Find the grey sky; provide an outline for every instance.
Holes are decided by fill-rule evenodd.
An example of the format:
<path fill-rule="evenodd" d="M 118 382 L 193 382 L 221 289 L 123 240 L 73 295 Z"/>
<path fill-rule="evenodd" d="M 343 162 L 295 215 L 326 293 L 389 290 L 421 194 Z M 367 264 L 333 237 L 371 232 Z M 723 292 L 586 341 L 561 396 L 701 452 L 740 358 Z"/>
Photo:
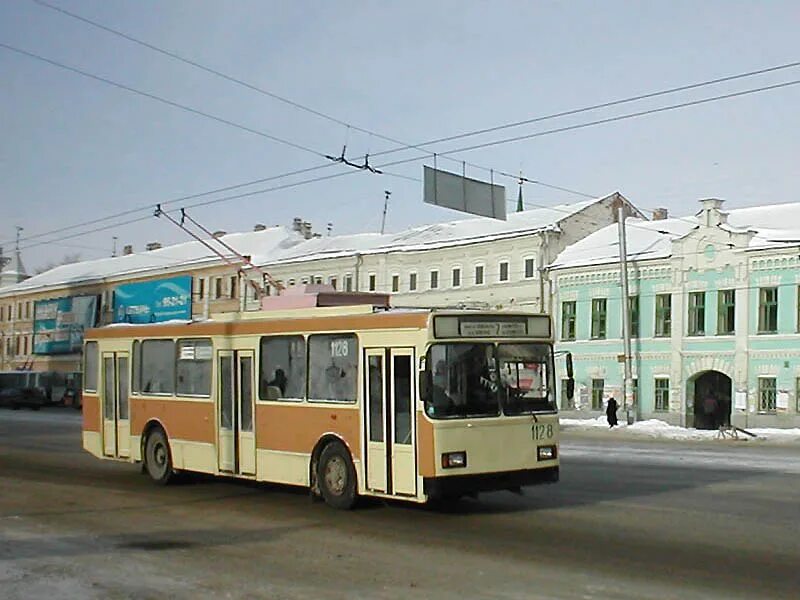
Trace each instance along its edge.
<path fill-rule="evenodd" d="M 47 0 L 59 6 L 356 125 L 411 143 L 800 59 L 798 2 L 394 2 L 123 2 L 115 0 Z M 12 239 L 17 224 L 29 235 L 181 196 L 321 164 L 321 158 L 0 49 L 0 204 L 0 241 Z M 800 85 L 771 92 L 461 154 L 465 160 L 558 185 L 597 195 L 618 189 L 643 209 L 666 206 L 673 215 L 695 212 L 699 197 L 720 196 L 732 207 L 797 200 L 800 147 Z M 0 41 L 326 153 L 338 154 L 347 135 L 345 128 L 244 89 L 25 0 L 0 2 Z M 249 230 L 255 223 L 284 224 L 301 215 L 320 231 L 331 221 L 337 234 L 379 230 L 384 188 L 393 191 L 386 230 L 459 217 L 457 213 L 421 204 L 421 182 L 354 172 L 344 177 L 193 210 L 191 214 L 212 229 Z M 113 235 L 141 250 L 147 241 L 176 242 L 187 238 L 170 224 L 154 219 L 49 245 L 22 244 L 29 269 L 76 251 L 86 259 L 109 254 Z M 800 67 L 756 78 L 441 145 L 442 150 L 747 88 L 800 79 Z M 351 130 L 347 154 L 353 157 L 386 149 L 392 144 Z M 574 195 L 526 185 L 526 202 L 545 206 L 579 199 Z M 422 161 L 391 168 L 396 173 L 421 179 Z M 517 196 L 515 182 L 498 178 L 512 198 Z M 337 165 L 306 177 L 333 174 L 346 169 Z M 253 187 L 259 189 L 302 179 L 297 177 Z M 406 151 L 384 160 L 416 156 L 419 151 Z M 488 179 L 488 173 L 468 168 L 468 175 Z"/>

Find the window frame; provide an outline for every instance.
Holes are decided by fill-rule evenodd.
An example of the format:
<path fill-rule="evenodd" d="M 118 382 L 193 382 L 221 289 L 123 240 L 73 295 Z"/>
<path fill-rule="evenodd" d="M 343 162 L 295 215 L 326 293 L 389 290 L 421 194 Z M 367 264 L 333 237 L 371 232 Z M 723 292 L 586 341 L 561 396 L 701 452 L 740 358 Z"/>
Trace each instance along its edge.
<path fill-rule="evenodd" d="M 561 341 L 572 341 L 576 340 L 577 328 L 577 301 L 573 300 L 562 301 L 561 306 Z M 572 309 L 570 314 L 565 309 L 567 305 L 570 305 Z M 571 331 L 571 335 L 569 335 L 569 331 Z"/>
<path fill-rule="evenodd" d="M 758 386 L 757 390 L 758 396 L 758 403 L 757 412 L 760 414 L 777 414 L 777 377 L 773 376 L 764 376 L 762 377 L 758 377 Z M 764 395 L 771 393 L 772 396 L 770 409 L 769 402 L 766 408 L 763 407 L 764 403 Z M 768 382 L 771 382 L 771 386 L 764 385 Z"/>
<path fill-rule="evenodd" d="M 654 337 L 671 337 L 672 333 L 671 325 L 672 323 L 671 315 L 672 303 L 672 294 L 669 293 L 655 294 L 655 304 L 654 308 L 655 312 Z"/>
<path fill-rule="evenodd" d="M 591 328 L 590 337 L 594 340 L 601 340 L 607 338 L 607 321 L 608 313 L 607 298 L 591 298 Z M 602 305 L 602 310 L 599 309 Z"/>
<path fill-rule="evenodd" d="M 694 291 L 688 293 L 687 314 L 687 336 L 700 337 L 706 335 L 705 326 L 706 291 Z M 699 303 L 694 302 L 699 299 L 703 300 Z"/>
<path fill-rule="evenodd" d="M 524 279 L 534 279 L 536 276 L 536 261 L 535 257 L 532 257 L 524 257 L 523 260 L 524 269 L 523 271 L 524 275 Z M 528 267 L 530 263 L 530 276 L 529 273 Z"/>
<path fill-rule="evenodd" d="M 359 399 L 360 373 L 360 361 L 361 343 L 357 334 L 350 331 L 344 331 L 340 332 L 322 333 L 309 334 L 306 338 L 306 403 L 345 405 L 352 405 L 357 403 Z M 311 379 L 310 375 L 311 369 L 312 343 L 312 339 L 321 338 L 343 338 L 345 337 L 352 338 L 355 348 L 353 368 L 354 368 L 353 398 L 345 400 L 333 399 L 312 398 L 311 393 Z"/>
<path fill-rule="evenodd" d="M 415 271 L 411 271 L 409 274 L 409 291 L 417 291 L 418 285 L 418 273 Z"/>
<path fill-rule="evenodd" d="M 474 285 L 486 285 L 485 267 L 485 263 L 478 263 L 474 265 Z M 480 277 L 478 276 L 480 272 Z"/>
<path fill-rule="evenodd" d="M 506 282 L 510 281 L 510 260 L 503 260 L 498 263 L 498 282 Z"/>
<path fill-rule="evenodd" d="M 605 388 L 605 380 L 602 378 L 591 378 L 591 410 L 603 410 L 603 399 Z M 598 397 L 598 401 L 596 403 L 596 393 Z M 600 381 L 600 386 L 595 385 Z"/>
<path fill-rule="evenodd" d="M 735 289 L 729 288 L 727 289 L 718 290 L 718 296 L 717 335 L 735 335 L 736 302 L 735 295 Z M 723 328 L 723 325 L 731 325 L 727 328 Z"/>
<path fill-rule="evenodd" d="M 392 292 L 396 293 L 400 291 L 400 274 L 398 273 L 393 273 L 391 276 L 391 280 Z"/>
<path fill-rule="evenodd" d="M 758 297 L 758 317 L 757 330 L 758 334 L 773 334 L 778 333 L 778 310 L 779 306 L 778 289 L 777 285 L 776 286 L 760 287 Z M 765 297 L 770 293 L 774 293 L 774 300 L 770 300 Z"/>
<path fill-rule="evenodd" d="M 640 298 L 639 294 L 633 294 L 628 296 L 628 309 L 629 331 L 631 337 L 640 338 Z"/>
<path fill-rule="evenodd" d="M 460 266 L 456 266 L 451 268 L 451 287 L 456 288 L 460 288 L 461 284 L 462 278 L 461 279 L 462 270 Z"/>
<path fill-rule="evenodd" d="M 439 289 L 439 268 L 435 269 L 429 269 L 429 289 L 434 290 Z"/>
<path fill-rule="evenodd" d="M 373 292 L 377 291 L 377 274 L 374 272 L 370 272 L 368 275 L 368 291 Z"/>
<path fill-rule="evenodd" d="M 285 402 L 297 404 L 307 402 L 309 382 L 308 371 L 309 366 L 308 357 L 308 342 L 307 337 L 302 334 L 290 334 L 263 335 L 258 339 L 258 388 L 255 394 L 257 401 L 268 402 Z M 266 392 L 266 384 L 262 386 L 262 381 L 269 381 L 270 377 L 264 377 L 264 356 L 269 353 L 264 352 L 264 345 L 269 341 L 278 339 L 298 339 L 302 340 L 303 353 L 302 362 L 304 366 L 303 384 L 302 386 L 303 394 L 300 398 L 292 396 L 283 396 L 283 391 L 280 398 L 268 398 Z"/>
<path fill-rule="evenodd" d="M 175 339 L 175 383 L 174 396 L 193 398 L 210 398 L 214 387 L 214 348 L 212 338 L 208 337 L 185 337 Z M 180 344 L 183 342 L 206 342 L 210 348 L 210 357 L 207 359 L 191 359 L 192 361 L 201 362 L 207 362 L 209 370 L 209 385 L 207 394 L 193 394 L 180 392 L 178 389 L 179 384 L 178 375 L 178 365 L 180 360 Z"/>
<path fill-rule="evenodd" d="M 654 412 L 669 412 L 670 381 L 669 377 L 661 376 L 657 376 L 653 378 L 654 384 Z M 665 382 L 665 385 L 659 385 Z M 662 398 L 658 398 L 661 394 Z"/>

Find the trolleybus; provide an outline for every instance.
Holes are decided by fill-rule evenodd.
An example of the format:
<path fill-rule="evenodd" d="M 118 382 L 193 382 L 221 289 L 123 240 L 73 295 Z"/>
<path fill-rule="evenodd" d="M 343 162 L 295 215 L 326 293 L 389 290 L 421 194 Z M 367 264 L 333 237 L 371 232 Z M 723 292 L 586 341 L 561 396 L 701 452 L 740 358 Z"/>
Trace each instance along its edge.
<path fill-rule="evenodd" d="M 306 487 L 336 508 L 350 508 L 359 496 L 374 496 L 419 502 L 557 481 L 559 476 L 559 437 L 551 319 L 546 315 L 481 310 L 377 309 L 370 304 L 237 313 L 202 321 L 139 325 L 120 324 L 90 330 L 85 334 L 83 388 L 83 448 L 99 458 L 139 463 L 154 481 L 164 485 L 182 470 Z"/>

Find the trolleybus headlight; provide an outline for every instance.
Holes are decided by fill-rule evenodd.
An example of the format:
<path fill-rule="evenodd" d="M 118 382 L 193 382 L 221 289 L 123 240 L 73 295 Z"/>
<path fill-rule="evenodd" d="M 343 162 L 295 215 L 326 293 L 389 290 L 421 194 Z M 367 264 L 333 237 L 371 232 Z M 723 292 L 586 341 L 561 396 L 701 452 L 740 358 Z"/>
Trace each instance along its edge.
<path fill-rule="evenodd" d="M 551 446 L 539 446 L 537 449 L 537 456 L 539 461 L 547 460 L 551 460 L 556 458 L 557 454 L 555 446 L 549 445 Z"/>
<path fill-rule="evenodd" d="M 460 451 L 456 452 L 442 453 L 442 468 L 459 468 L 466 467 L 467 461 L 466 451 Z"/>

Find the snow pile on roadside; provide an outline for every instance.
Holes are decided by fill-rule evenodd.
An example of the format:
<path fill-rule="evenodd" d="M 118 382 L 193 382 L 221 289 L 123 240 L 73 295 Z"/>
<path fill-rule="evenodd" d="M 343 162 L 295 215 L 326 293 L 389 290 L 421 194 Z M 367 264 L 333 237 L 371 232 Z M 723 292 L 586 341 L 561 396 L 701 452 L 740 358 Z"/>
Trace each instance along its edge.
<path fill-rule="evenodd" d="M 716 439 L 720 433 L 716 430 L 701 430 L 685 428 L 669 424 L 663 421 L 655 419 L 640 421 L 630 425 L 621 422 L 617 427 L 610 428 L 604 416 L 591 419 L 574 419 L 564 418 L 559 420 L 562 428 L 569 430 L 587 431 L 604 430 L 608 431 L 610 435 L 615 435 L 619 432 L 625 432 L 630 435 L 655 439 L 694 440 L 709 440 Z M 790 442 L 800 442 L 800 428 L 783 429 L 773 428 L 753 428 L 748 430 L 759 438 L 771 441 Z M 745 434 L 739 433 L 739 438 L 748 438 Z"/>

